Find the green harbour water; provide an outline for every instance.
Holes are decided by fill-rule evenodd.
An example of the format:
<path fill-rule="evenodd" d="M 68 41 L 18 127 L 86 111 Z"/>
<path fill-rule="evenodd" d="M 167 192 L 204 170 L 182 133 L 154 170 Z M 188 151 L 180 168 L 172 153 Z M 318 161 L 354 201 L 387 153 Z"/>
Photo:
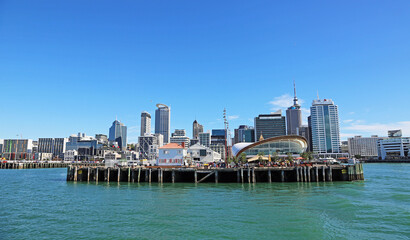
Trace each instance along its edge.
<path fill-rule="evenodd" d="M 108 183 L 65 182 L 67 169 L 40 169 L 0 170 L 0 239 L 410 239 L 410 164 L 364 164 L 365 181 L 349 182 L 303 183 L 260 183 L 252 184 L 178 183 L 174 184 L 142 183 Z"/>

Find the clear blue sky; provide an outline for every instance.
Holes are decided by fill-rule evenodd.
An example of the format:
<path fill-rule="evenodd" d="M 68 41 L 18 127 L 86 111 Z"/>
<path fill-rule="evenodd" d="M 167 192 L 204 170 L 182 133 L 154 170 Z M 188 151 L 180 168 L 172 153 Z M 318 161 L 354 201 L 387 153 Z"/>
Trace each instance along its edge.
<path fill-rule="evenodd" d="M 154 117 L 155 103 L 171 105 L 171 128 L 185 128 L 191 137 L 192 123 L 195 118 L 207 129 L 223 128 L 222 111 L 226 106 L 232 130 L 242 124 L 253 125 L 253 118 L 261 113 L 267 113 L 286 106 L 293 93 L 292 82 L 296 80 L 298 96 L 303 102 L 302 107 L 308 109 L 318 90 L 320 98 L 332 98 L 339 107 L 342 138 L 357 134 L 368 136 L 372 134 L 386 135 L 387 128 L 402 128 L 405 135 L 410 135 L 409 95 L 410 91 L 410 1 L 178 1 L 26 1 L 0 0 L 0 73 L 1 99 L 0 138 L 13 138 L 22 133 L 23 138 L 54 137 L 66 137 L 73 133 L 84 132 L 89 135 L 100 133 L 108 134 L 108 129 L 116 117 L 129 127 L 129 142 L 135 142 L 139 133 L 141 111 L 147 110 Z"/>

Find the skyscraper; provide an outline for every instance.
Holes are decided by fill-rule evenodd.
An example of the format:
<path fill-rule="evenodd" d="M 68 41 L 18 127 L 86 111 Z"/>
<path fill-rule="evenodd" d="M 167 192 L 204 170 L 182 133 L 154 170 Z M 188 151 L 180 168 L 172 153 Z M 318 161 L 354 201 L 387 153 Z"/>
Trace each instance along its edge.
<path fill-rule="evenodd" d="M 255 130 L 253 127 L 244 125 L 240 125 L 238 129 L 234 129 L 235 136 L 234 137 L 234 143 L 247 142 L 255 142 Z"/>
<path fill-rule="evenodd" d="M 170 142 L 170 109 L 167 105 L 163 104 L 156 104 L 157 108 L 155 112 L 155 133 L 162 134 L 164 138 L 164 144 L 166 144 Z"/>
<path fill-rule="evenodd" d="M 279 111 L 269 114 L 261 114 L 257 117 L 255 117 L 255 141 L 259 141 L 262 135 L 264 139 L 265 139 L 273 137 L 286 135 L 286 123 L 285 118 L 282 114 L 281 110 L 277 110 Z"/>
<path fill-rule="evenodd" d="M 39 138 L 38 141 L 38 152 L 41 153 L 52 153 L 54 158 L 56 157 L 63 158 L 64 153 L 66 148 L 66 143 L 68 142 L 68 138 Z"/>
<path fill-rule="evenodd" d="M 147 111 L 146 113 L 145 111 L 141 113 L 141 129 L 140 136 L 144 136 L 146 134 L 150 134 L 151 132 L 151 116 Z"/>
<path fill-rule="evenodd" d="M 314 100 L 310 109 L 311 113 L 312 142 L 312 149 L 314 153 L 340 153 L 340 134 L 339 125 L 338 106 L 334 104 L 331 99 L 326 99 L 322 100 L 318 99 Z"/>
<path fill-rule="evenodd" d="M 115 120 L 109 130 L 109 141 L 117 142 L 121 150 L 126 150 L 127 144 L 127 127 L 122 123 L 117 120 Z"/>
<path fill-rule="evenodd" d="M 203 131 L 203 125 L 199 124 L 196 119 L 193 123 L 193 139 L 198 139 L 199 132 L 200 133 L 204 132 Z"/>
<path fill-rule="evenodd" d="M 298 99 L 296 95 L 296 91 L 295 82 L 294 83 L 294 104 L 286 110 L 287 128 L 287 135 L 297 135 L 298 127 L 299 129 L 302 125 L 302 116 L 300 106 L 298 103 Z"/>
<path fill-rule="evenodd" d="M 205 133 L 199 133 L 198 135 L 199 139 L 199 143 L 204 146 L 209 147 L 211 143 L 211 133 L 207 132 Z"/>

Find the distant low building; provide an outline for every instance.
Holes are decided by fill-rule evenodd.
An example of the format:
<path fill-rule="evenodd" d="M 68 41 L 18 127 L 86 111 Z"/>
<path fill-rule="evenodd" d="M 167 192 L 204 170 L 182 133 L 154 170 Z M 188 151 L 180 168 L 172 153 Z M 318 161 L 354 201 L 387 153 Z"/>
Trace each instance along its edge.
<path fill-rule="evenodd" d="M 103 134 L 96 134 L 95 137 L 100 143 L 104 145 L 108 145 L 109 142 L 108 139 L 107 135 Z"/>
<path fill-rule="evenodd" d="M 410 138 L 406 137 L 395 137 L 393 138 L 383 139 L 378 141 L 378 157 L 384 160 L 387 159 L 402 158 L 409 157 L 410 142 Z"/>
<path fill-rule="evenodd" d="M 38 141 L 38 145 L 37 152 L 40 153 L 51 153 L 52 155 L 51 159 L 56 158 L 63 159 L 64 155 L 64 153 L 66 150 L 66 143 L 68 142 L 68 138 L 39 138 Z"/>
<path fill-rule="evenodd" d="M 221 160 L 221 154 L 218 153 L 207 147 L 203 146 L 199 144 L 196 144 L 188 148 L 187 153 L 190 158 L 191 158 L 193 164 L 194 163 L 200 163 L 204 164 L 212 162 L 217 162 Z"/>
<path fill-rule="evenodd" d="M 176 143 L 184 147 L 185 148 L 189 146 L 190 142 L 189 136 L 188 138 L 186 135 L 186 133 L 184 129 L 175 129 L 174 133 L 173 133 L 171 138 L 170 139 L 170 143 Z"/>
<path fill-rule="evenodd" d="M 41 161 L 48 161 L 53 159 L 53 154 L 51 153 L 44 153 L 38 152 L 36 153 L 35 154 L 35 159 Z"/>
<path fill-rule="evenodd" d="M 31 139 L 4 139 L 2 157 L 3 158 L 7 160 L 33 160 L 32 150 L 33 146 L 33 140 Z"/>
<path fill-rule="evenodd" d="M 67 150 L 64 154 L 64 161 L 73 161 L 77 160 L 78 152 L 75 150 Z"/>
<path fill-rule="evenodd" d="M 364 137 L 360 136 L 356 136 L 352 138 L 348 138 L 348 151 L 350 155 L 351 156 L 355 156 L 359 155 L 362 157 L 377 157 L 378 155 L 378 141 L 383 138 L 379 138 L 378 136 Z"/>
<path fill-rule="evenodd" d="M 159 156 L 157 160 L 157 165 L 160 166 L 181 166 L 185 164 L 185 158 L 187 155 L 187 150 L 181 146 L 175 143 L 170 143 L 168 144 L 163 146 L 159 148 Z"/>
<path fill-rule="evenodd" d="M 220 154 L 222 159 L 225 159 L 226 157 L 226 149 L 225 145 L 221 144 L 212 144 L 208 147 L 211 149 L 216 152 Z"/>
<path fill-rule="evenodd" d="M 78 160 L 90 160 L 96 157 L 100 157 L 104 154 L 102 149 L 103 145 L 96 139 L 90 136 L 86 136 L 85 134 L 81 133 L 80 132 L 77 136 L 72 134 L 69 138 L 69 140 L 66 144 L 66 151 L 70 150 L 74 150 L 77 151 L 78 155 L 78 157 L 77 155 Z"/>

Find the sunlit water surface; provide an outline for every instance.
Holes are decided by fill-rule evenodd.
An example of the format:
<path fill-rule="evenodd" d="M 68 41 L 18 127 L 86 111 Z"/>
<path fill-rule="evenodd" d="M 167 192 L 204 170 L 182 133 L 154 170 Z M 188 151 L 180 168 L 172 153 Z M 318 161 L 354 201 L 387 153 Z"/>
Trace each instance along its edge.
<path fill-rule="evenodd" d="M 66 169 L 46 169 L 0 170 L 0 239 L 213 239 L 217 238 L 234 239 L 410 239 L 410 164 L 364 164 L 365 180 L 356 182 L 294 183 L 221 184 L 205 183 L 196 185 L 192 183 L 164 184 L 101 183 L 66 182 Z"/>

